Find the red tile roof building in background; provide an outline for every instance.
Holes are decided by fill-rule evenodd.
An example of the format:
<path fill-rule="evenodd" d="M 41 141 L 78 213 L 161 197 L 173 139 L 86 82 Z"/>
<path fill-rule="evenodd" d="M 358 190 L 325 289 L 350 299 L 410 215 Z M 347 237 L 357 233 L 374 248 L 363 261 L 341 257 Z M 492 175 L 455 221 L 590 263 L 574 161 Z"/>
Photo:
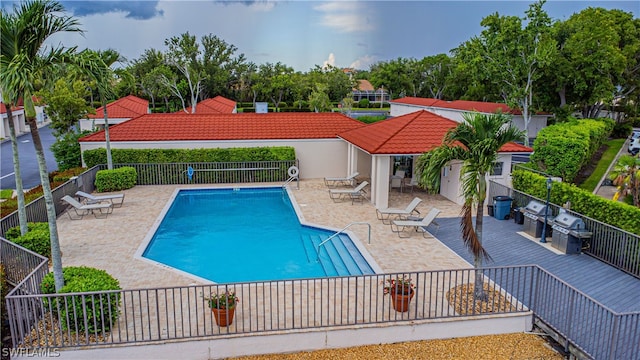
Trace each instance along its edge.
<path fill-rule="evenodd" d="M 421 154 L 442 145 L 445 134 L 451 129 L 455 127 L 458 123 L 425 110 L 421 110 L 409 114 L 374 123 L 370 125 L 338 134 L 341 138 L 372 154 L 381 155 L 385 154 L 396 155 L 412 155 Z M 531 148 L 514 143 L 509 143 L 501 148 L 500 152 L 520 152 L 524 153 L 533 152 Z"/>
<path fill-rule="evenodd" d="M 221 96 L 217 96 L 213 98 L 206 99 L 197 103 L 196 108 L 196 114 L 225 114 L 236 113 L 237 109 L 236 110 L 237 103 L 234 101 Z M 192 110 L 192 107 L 187 107 L 186 110 L 181 110 L 175 113 L 187 113 L 191 114 Z"/>
<path fill-rule="evenodd" d="M 124 118 L 132 118 L 149 113 L 149 102 L 146 100 L 132 95 L 130 95 L 114 101 L 106 105 L 108 119 L 109 118 L 119 119 Z M 89 114 L 86 118 L 93 119 L 104 119 L 104 107 L 100 107 L 96 110 L 96 114 Z"/>
<path fill-rule="evenodd" d="M 314 139 L 337 138 L 337 134 L 366 125 L 362 123 L 339 113 L 275 113 L 259 114 L 251 113 L 229 114 L 175 114 L 146 114 L 117 125 L 110 127 L 110 138 L 111 142 L 128 141 L 143 141 L 236 140 Z M 79 142 L 105 142 L 104 130 L 81 138 Z"/>
<path fill-rule="evenodd" d="M 429 107 L 451 109 L 465 111 L 475 111 L 483 113 L 495 113 L 499 111 L 503 113 L 507 113 L 515 115 L 521 114 L 521 111 L 517 109 L 512 109 L 505 104 L 500 103 L 460 100 L 448 101 L 430 98 L 408 97 L 398 99 L 392 100 L 391 102 L 400 104 L 413 105 L 424 107 Z"/>

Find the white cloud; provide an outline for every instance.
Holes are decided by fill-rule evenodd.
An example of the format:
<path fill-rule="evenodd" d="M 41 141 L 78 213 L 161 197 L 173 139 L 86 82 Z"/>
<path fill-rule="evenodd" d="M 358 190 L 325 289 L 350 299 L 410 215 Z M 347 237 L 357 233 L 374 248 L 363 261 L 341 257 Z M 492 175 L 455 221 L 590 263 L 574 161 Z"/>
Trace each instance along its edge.
<path fill-rule="evenodd" d="M 368 70 L 372 64 L 373 64 L 377 61 L 375 56 L 369 55 L 364 55 L 353 62 L 349 67 L 352 68 L 362 70 Z"/>
<path fill-rule="evenodd" d="M 348 2 L 330 2 L 315 6 L 313 9 L 319 12 L 323 13 L 320 22 L 321 25 L 334 29 L 341 32 L 361 32 L 374 30 L 373 24 L 369 21 L 369 17 L 366 10 L 359 2 L 350 1 Z"/>
<path fill-rule="evenodd" d="M 323 61 L 323 63 L 322 68 L 325 69 L 329 67 L 330 66 L 335 67 L 335 57 L 334 53 L 330 53 L 327 60 Z"/>

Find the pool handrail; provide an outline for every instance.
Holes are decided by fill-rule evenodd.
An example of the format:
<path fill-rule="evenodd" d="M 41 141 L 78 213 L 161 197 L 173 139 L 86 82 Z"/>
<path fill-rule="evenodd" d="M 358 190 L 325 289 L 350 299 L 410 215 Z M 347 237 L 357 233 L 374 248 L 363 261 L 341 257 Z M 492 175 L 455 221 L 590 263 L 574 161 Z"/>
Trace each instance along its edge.
<path fill-rule="evenodd" d="M 317 246 L 316 253 L 319 254 L 320 247 L 326 243 L 333 238 L 344 232 L 346 229 L 353 225 L 360 224 L 364 224 L 368 226 L 368 244 L 371 244 L 371 225 L 367 222 L 351 222 L 343 228 L 324 240 Z"/>

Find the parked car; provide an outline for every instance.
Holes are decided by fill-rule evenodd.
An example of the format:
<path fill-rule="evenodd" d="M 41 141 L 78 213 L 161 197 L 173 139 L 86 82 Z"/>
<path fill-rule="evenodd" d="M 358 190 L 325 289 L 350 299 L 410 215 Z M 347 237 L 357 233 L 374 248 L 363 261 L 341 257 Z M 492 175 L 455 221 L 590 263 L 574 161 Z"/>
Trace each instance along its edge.
<path fill-rule="evenodd" d="M 638 138 L 640 138 L 640 129 L 633 129 L 633 130 L 630 136 L 630 140 L 632 141 Z"/>
<path fill-rule="evenodd" d="M 637 137 L 631 141 L 629 145 L 628 152 L 633 155 L 639 154 L 637 153 L 640 152 L 640 137 Z"/>

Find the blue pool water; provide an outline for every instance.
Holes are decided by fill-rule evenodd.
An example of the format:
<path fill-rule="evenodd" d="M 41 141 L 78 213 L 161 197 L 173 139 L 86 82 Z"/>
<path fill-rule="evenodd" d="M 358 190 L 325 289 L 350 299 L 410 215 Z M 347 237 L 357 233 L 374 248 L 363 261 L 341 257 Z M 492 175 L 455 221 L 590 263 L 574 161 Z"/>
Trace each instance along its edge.
<path fill-rule="evenodd" d="M 281 188 L 241 188 L 237 189 L 188 189 L 179 191 L 144 252 L 143 257 L 218 283 L 353 275 L 374 274 L 373 270 L 348 235 L 341 234 L 326 243 L 316 252 L 320 243 L 335 232 L 314 227 L 301 225 L 288 196 Z"/>

